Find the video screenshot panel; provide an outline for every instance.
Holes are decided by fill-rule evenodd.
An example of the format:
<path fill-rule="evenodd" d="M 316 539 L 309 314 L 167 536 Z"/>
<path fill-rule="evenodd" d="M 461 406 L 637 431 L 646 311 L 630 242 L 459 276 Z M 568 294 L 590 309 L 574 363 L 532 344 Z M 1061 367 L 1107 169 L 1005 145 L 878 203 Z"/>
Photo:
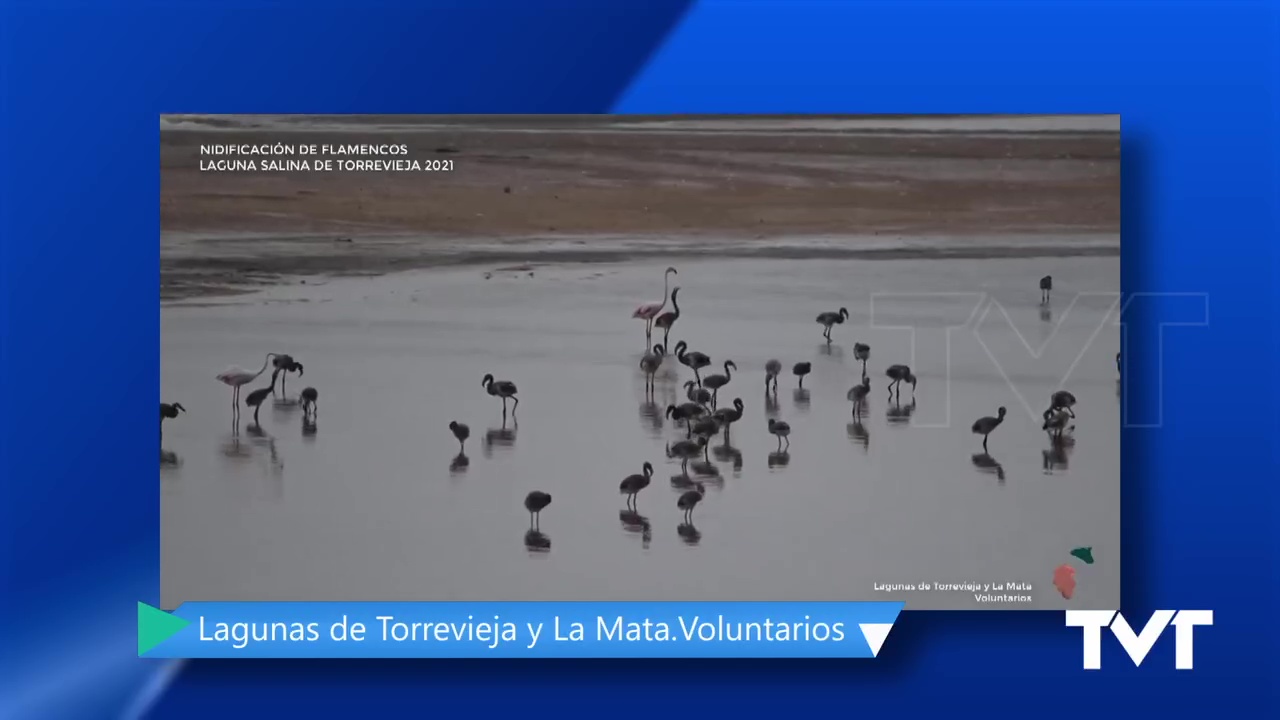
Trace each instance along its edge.
<path fill-rule="evenodd" d="M 161 601 L 166 610 L 191 601 L 708 600 L 903 601 L 908 609 L 1051 609 L 1120 606 L 1120 120 L 1118 116 L 353 116 L 167 115 L 161 117 Z"/>

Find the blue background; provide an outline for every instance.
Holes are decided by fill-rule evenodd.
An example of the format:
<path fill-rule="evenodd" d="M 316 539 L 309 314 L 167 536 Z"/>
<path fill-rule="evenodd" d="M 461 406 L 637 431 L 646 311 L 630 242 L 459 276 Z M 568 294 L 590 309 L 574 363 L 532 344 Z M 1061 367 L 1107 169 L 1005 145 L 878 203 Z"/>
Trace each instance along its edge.
<path fill-rule="evenodd" d="M 0 4 L 0 465 L 4 569 L 0 715 L 48 718 L 73 713 L 110 717 L 131 704 L 148 681 L 157 716 L 188 718 L 387 709 L 565 715 L 572 712 L 799 713 L 824 711 L 911 714 L 1032 712 L 1039 715 L 1274 711 L 1276 631 L 1276 389 L 1268 374 L 1280 361 L 1275 332 L 1280 23 L 1274 2 L 1168 2 L 677 0 L 478 1 L 305 0 L 180 2 L 28 0 Z M 1136 669 L 1112 638 L 1103 638 L 1103 671 L 1082 672 L 1080 634 L 1057 613 L 904 613 L 875 661 L 609 662 L 193 661 L 179 668 L 135 658 L 135 602 L 158 600 L 158 520 L 154 430 L 158 369 L 158 114 L 164 112 L 1120 112 L 1124 128 L 1124 291 L 1209 293 L 1208 325 L 1167 328 L 1159 358 L 1157 324 L 1204 321 L 1203 308 L 1157 298 L 1128 313 L 1129 416 L 1159 429 L 1126 428 L 1123 443 L 1123 611 L 1137 625 L 1155 608 L 1215 609 L 1215 626 L 1196 632 L 1196 670 L 1175 673 L 1171 632 Z"/>

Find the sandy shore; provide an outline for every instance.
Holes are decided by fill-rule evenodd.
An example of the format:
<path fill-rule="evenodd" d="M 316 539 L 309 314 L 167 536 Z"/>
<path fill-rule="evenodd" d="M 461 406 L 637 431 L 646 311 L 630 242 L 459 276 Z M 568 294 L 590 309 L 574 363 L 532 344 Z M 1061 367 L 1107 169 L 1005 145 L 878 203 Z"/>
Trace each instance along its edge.
<path fill-rule="evenodd" d="M 393 118 L 348 117 L 332 123 L 310 118 L 270 122 L 243 117 L 225 120 L 166 118 L 161 131 L 161 298 L 168 299 L 222 293 L 288 276 L 360 272 L 374 273 L 482 259 L 471 248 L 487 245 L 495 263 L 529 260 L 558 245 L 587 259 L 634 238 L 695 241 L 703 248 L 809 237 L 849 249 L 902 238 L 1031 235 L 1118 235 L 1120 212 L 1120 133 L 1062 129 L 974 128 L 946 131 L 906 120 L 859 126 L 843 121 L 681 121 L 635 118 Z M 304 132 L 307 142 L 407 144 L 410 158 L 453 161 L 454 171 L 435 173 L 202 173 L 198 146 L 227 140 L 252 143 L 299 142 Z"/>

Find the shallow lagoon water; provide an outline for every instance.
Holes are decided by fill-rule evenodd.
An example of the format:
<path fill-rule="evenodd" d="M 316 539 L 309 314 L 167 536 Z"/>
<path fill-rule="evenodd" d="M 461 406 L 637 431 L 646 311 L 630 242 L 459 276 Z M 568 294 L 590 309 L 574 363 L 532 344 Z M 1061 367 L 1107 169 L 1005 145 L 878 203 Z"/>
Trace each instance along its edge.
<path fill-rule="evenodd" d="M 166 305 L 162 310 L 162 401 L 183 403 L 189 412 L 165 424 L 161 462 L 163 606 L 198 600 L 904 600 L 912 609 L 1118 607 L 1120 409 L 1117 382 L 1119 260 L 1115 256 L 1018 259 L 820 260 L 752 259 L 679 261 L 681 317 L 670 337 L 740 369 L 719 395 L 722 406 L 742 397 L 746 415 L 707 453 L 719 476 L 702 478 L 708 493 L 687 525 L 675 501 L 688 485 L 663 448 L 686 435 L 661 409 L 684 400 L 683 384 L 693 373 L 668 357 L 649 402 L 638 363 L 644 348 L 643 323 L 629 318 L 636 304 L 660 299 L 664 263 L 570 264 L 493 272 L 477 267 L 315 281 L 218 302 Z M 247 407 L 232 425 L 231 392 L 213 377 L 231 363 L 256 369 L 267 352 L 290 353 L 306 367 L 263 412 L 257 428 Z M 881 592 L 876 584 L 1029 583 L 1031 602 L 979 603 L 972 592 Z M 1056 447 L 1040 429 L 1040 413 L 1060 385 L 1078 396 L 1071 444 Z M 1076 598 L 1065 602 L 1051 584 L 1053 570 L 1076 546 L 1092 546 L 1096 564 L 1078 567 Z M 861 377 L 853 342 L 870 343 L 872 391 L 865 414 L 855 422 L 845 393 Z M 519 385 L 519 416 L 503 424 L 502 405 L 480 387 L 485 372 Z M 895 362 L 912 364 L 920 384 L 890 402 L 883 370 Z M 617 484 L 649 460 L 658 471 L 628 512 Z M 1002 405 L 1010 412 L 984 452 L 969 426 Z M 522 501 L 535 488 L 554 496 L 533 535 Z M 815 315 L 844 306 L 852 315 L 825 344 Z M 296 394 L 307 385 L 320 390 L 317 423 L 305 427 Z M 769 415 L 792 424 L 790 451 L 781 455 L 765 424 Z M 785 365 L 776 399 L 765 396 L 763 366 L 772 357 Z M 471 426 L 465 461 L 447 426 L 451 419 Z M 1039 305 L 1038 278 L 1051 272 L 1056 288 L 1050 307 Z M 814 365 L 801 394 L 789 368 L 801 360 Z M 269 372 L 246 389 L 266 386 Z"/>

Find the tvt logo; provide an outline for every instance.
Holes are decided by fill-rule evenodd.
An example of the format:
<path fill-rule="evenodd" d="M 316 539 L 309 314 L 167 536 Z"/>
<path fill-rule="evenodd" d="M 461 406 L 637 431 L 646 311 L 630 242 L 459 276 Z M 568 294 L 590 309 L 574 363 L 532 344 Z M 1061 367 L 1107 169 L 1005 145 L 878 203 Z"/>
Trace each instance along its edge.
<path fill-rule="evenodd" d="M 1193 670 L 1193 635 L 1195 626 L 1213 625 L 1213 612 L 1209 610 L 1156 610 L 1141 631 L 1136 635 L 1123 616 L 1116 611 L 1088 611 L 1066 610 L 1066 626 L 1083 627 L 1083 668 L 1087 670 L 1101 669 L 1101 629 L 1108 626 L 1136 666 L 1140 666 L 1156 642 L 1171 622 L 1175 628 L 1175 668 L 1181 670 Z"/>

